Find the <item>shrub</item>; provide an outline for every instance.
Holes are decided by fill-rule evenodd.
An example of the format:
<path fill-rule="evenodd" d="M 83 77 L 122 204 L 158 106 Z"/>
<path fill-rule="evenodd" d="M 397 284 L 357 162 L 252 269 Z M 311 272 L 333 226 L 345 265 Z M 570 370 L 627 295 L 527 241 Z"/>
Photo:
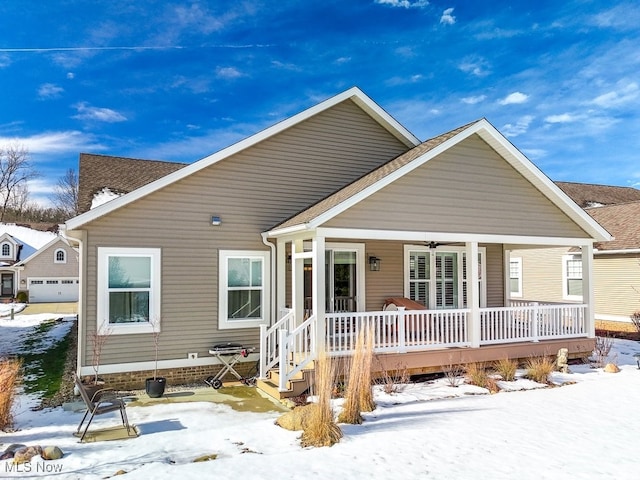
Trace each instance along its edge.
<path fill-rule="evenodd" d="M 315 371 L 315 388 L 318 399 L 318 408 L 313 409 L 305 425 L 301 439 L 302 446 L 312 446 L 316 447 L 327 446 L 331 446 L 339 441 L 342 436 L 342 432 L 334 420 L 333 413 L 331 406 L 331 392 L 332 394 L 335 373 L 331 360 L 325 353 L 321 351 L 317 363 Z"/>
<path fill-rule="evenodd" d="M 398 364 L 396 369 L 390 370 L 382 369 L 379 377 L 377 378 L 376 383 L 382 385 L 384 393 L 391 394 L 401 392 L 405 388 L 407 383 L 411 380 L 406 366 Z"/>
<path fill-rule="evenodd" d="M 13 426 L 12 407 L 15 394 L 15 390 L 20 381 L 20 375 L 21 361 L 16 359 L 0 359 L 0 431 L 5 431 Z"/>
<path fill-rule="evenodd" d="M 630 317 L 630 319 L 634 327 L 639 334 L 640 332 L 640 311 L 635 311 Z"/>
<path fill-rule="evenodd" d="M 471 363 L 466 366 L 466 374 L 467 382 L 473 385 L 488 389 L 492 393 L 499 391 L 499 389 L 494 378 L 489 375 L 484 364 L 482 363 Z"/>
<path fill-rule="evenodd" d="M 16 295 L 16 302 L 19 303 L 27 303 L 28 301 L 28 296 L 27 292 L 23 291 L 19 291 Z"/>
<path fill-rule="evenodd" d="M 494 363 L 494 368 L 504 381 L 511 381 L 515 380 L 515 376 L 517 369 L 518 364 L 517 361 L 507 358 L 499 360 Z"/>
<path fill-rule="evenodd" d="M 449 364 L 442 366 L 442 370 L 445 376 L 447 384 L 451 387 L 458 387 L 462 383 L 464 376 L 465 371 L 465 367 L 460 363 L 454 363 L 451 355 L 449 355 Z"/>
<path fill-rule="evenodd" d="M 613 338 L 609 337 L 602 337 L 598 336 L 595 340 L 595 345 L 594 349 L 595 357 L 593 364 L 593 366 L 598 367 L 603 367 L 607 363 L 607 359 L 609 355 L 614 342 Z"/>
<path fill-rule="evenodd" d="M 555 369 L 555 361 L 551 358 L 547 356 L 541 357 L 532 357 L 527 360 L 526 367 L 527 372 L 526 377 L 538 383 L 549 384 L 549 376 Z"/>

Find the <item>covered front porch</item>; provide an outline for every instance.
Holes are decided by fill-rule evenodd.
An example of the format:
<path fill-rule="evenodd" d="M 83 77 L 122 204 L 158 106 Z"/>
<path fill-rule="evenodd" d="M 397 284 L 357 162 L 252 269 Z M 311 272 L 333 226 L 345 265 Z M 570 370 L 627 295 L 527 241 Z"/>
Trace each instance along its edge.
<path fill-rule="evenodd" d="M 397 369 L 400 364 L 413 373 L 440 371 L 447 364 L 555 354 L 560 347 L 567 347 L 572 357 L 586 356 L 592 351 L 594 334 L 590 281 L 592 252 L 591 243 L 576 239 L 556 238 L 537 239 L 482 235 L 468 235 L 419 232 L 350 231 L 320 228 L 308 235 L 278 236 L 276 244 L 276 303 L 279 307 L 278 321 L 270 326 L 262 325 L 260 335 L 260 378 L 270 378 L 280 392 L 292 391 L 291 382 L 311 366 L 322 349 L 333 357 L 350 357 L 354 352 L 358 335 L 364 329 L 372 336 L 378 369 Z M 560 245 L 579 248 L 582 252 L 582 302 L 569 303 L 517 300 L 511 298 L 510 249 L 556 247 Z M 477 262 L 468 262 L 467 258 L 478 258 Z M 411 305 L 411 309 L 404 308 L 403 303 Z"/>

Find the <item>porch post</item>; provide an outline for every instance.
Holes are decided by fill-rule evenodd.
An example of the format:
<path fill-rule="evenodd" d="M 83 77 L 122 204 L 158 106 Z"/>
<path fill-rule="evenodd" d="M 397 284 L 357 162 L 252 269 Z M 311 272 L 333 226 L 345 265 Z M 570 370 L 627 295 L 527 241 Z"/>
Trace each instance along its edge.
<path fill-rule="evenodd" d="M 585 328 L 589 338 L 595 338 L 595 301 L 593 279 L 593 244 L 591 243 L 581 247 L 582 252 L 581 256 L 582 262 L 582 284 L 583 304 L 586 304 L 585 321 Z"/>
<path fill-rule="evenodd" d="M 312 277 L 313 313 L 316 317 L 316 321 L 315 325 L 316 329 L 316 355 L 326 348 L 325 343 L 325 330 L 326 290 L 325 281 L 325 238 L 320 236 L 315 236 L 312 242 L 313 246 L 312 251 L 313 260 Z"/>
<path fill-rule="evenodd" d="M 273 322 L 280 320 L 280 316 L 286 304 L 286 242 L 277 238 L 276 245 L 276 317 Z"/>
<path fill-rule="evenodd" d="M 303 252 L 303 242 L 301 239 L 297 239 L 292 242 L 291 248 L 292 260 L 291 286 L 292 292 L 292 309 L 294 313 L 295 324 L 297 325 L 303 321 L 304 315 L 304 258 L 298 258 L 297 254 Z"/>
<path fill-rule="evenodd" d="M 467 307 L 470 311 L 469 320 L 469 338 L 472 348 L 478 348 L 480 345 L 481 334 L 480 311 L 479 278 L 478 258 L 479 250 L 477 242 L 465 242 L 466 254 L 467 303 Z"/>
<path fill-rule="evenodd" d="M 511 250 L 506 250 L 506 248 L 503 252 L 503 260 L 504 282 L 504 296 L 503 304 L 506 308 L 511 306 L 511 291 L 510 276 L 511 272 L 510 270 L 511 254 Z"/>

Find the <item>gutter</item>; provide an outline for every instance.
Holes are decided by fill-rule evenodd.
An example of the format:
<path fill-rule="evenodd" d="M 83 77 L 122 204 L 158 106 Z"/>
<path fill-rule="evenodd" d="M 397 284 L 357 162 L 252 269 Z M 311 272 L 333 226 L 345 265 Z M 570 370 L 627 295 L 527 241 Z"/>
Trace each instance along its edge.
<path fill-rule="evenodd" d="M 594 255 L 601 255 L 622 254 L 640 254 L 640 248 L 637 248 L 633 249 L 629 249 L 609 250 L 605 250 L 597 251 L 599 250 L 594 250 Z"/>

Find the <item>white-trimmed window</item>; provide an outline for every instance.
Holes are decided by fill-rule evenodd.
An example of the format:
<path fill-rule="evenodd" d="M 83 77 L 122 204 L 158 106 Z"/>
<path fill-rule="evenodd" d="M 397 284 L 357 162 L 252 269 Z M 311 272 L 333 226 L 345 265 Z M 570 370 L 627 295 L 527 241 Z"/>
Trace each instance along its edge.
<path fill-rule="evenodd" d="M 583 296 L 582 284 L 583 273 L 582 270 L 582 260 L 581 255 L 563 255 L 563 299 L 582 301 Z"/>
<path fill-rule="evenodd" d="M 100 332 L 116 334 L 137 333 L 148 333 L 159 330 L 160 325 L 161 265 L 161 250 L 157 248 L 118 248 L 104 247 L 98 249 L 98 296 L 97 300 L 98 326 Z"/>
<path fill-rule="evenodd" d="M 246 328 L 256 327 L 268 321 L 270 310 L 270 257 L 268 251 L 220 251 L 219 264 L 219 329 Z"/>
<path fill-rule="evenodd" d="M 62 263 L 66 263 L 66 252 L 64 249 L 60 248 L 61 249 L 56 249 L 54 253 L 54 263 L 58 263 L 58 264 Z"/>
<path fill-rule="evenodd" d="M 0 255 L 5 258 L 9 258 L 12 257 L 12 247 L 11 243 L 7 242 L 4 242 L 0 247 Z"/>
<path fill-rule="evenodd" d="M 522 258 L 518 257 L 513 257 L 510 259 L 509 276 L 509 281 L 510 297 L 522 297 Z"/>

